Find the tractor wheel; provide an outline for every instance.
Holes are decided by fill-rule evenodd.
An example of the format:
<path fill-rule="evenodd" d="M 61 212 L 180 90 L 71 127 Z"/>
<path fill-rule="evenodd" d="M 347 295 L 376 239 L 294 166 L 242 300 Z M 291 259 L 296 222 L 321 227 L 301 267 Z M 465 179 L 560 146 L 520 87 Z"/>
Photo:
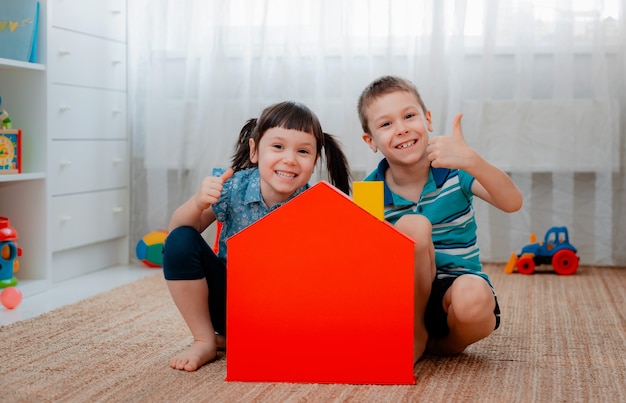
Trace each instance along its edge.
<path fill-rule="evenodd" d="M 571 275 L 575 273 L 578 267 L 579 260 L 576 254 L 571 250 L 564 249 L 559 251 L 553 256 L 552 261 L 552 265 L 556 273 L 560 275 Z"/>
<path fill-rule="evenodd" d="M 534 273 L 535 269 L 535 263 L 532 257 L 527 256 L 523 256 L 518 259 L 518 260 L 516 264 L 517 270 L 520 273 L 529 275 Z"/>

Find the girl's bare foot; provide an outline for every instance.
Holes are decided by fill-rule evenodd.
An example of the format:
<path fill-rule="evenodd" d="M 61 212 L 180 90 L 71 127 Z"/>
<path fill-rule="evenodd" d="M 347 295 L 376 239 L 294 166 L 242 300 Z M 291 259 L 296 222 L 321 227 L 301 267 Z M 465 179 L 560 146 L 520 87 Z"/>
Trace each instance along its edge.
<path fill-rule="evenodd" d="M 170 366 L 175 369 L 188 371 L 189 372 L 193 372 L 203 365 L 215 359 L 217 355 L 217 348 L 215 342 L 197 341 L 193 341 L 190 347 L 186 350 L 173 357 L 170 362 Z"/>
<path fill-rule="evenodd" d="M 224 335 L 218 334 L 216 332 L 216 342 L 217 350 L 220 351 L 225 351 L 226 349 L 226 339 Z"/>

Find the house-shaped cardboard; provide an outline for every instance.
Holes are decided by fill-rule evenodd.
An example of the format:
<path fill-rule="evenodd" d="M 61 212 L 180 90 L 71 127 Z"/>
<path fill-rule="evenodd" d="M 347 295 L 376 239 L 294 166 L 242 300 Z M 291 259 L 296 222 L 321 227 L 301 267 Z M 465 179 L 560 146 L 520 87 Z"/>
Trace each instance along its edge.
<path fill-rule="evenodd" d="M 227 273 L 227 381 L 376 384 L 414 384 L 413 355 L 413 261 L 414 241 L 399 232 L 391 225 L 373 216 L 330 184 L 320 182 L 228 240 Z"/>

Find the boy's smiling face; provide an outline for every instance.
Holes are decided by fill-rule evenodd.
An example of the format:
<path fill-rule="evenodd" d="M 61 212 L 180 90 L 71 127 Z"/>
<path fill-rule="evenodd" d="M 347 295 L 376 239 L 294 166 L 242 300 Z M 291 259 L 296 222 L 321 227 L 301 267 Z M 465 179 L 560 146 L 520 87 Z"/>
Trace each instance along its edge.
<path fill-rule="evenodd" d="M 380 150 L 390 164 L 412 165 L 416 163 L 425 156 L 430 132 L 432 132 L 431 111 L 424 111 L 413 94 L 403 91 L 396 91 L 380 96 L 366 108 L 369 133 L 363 133 L 363 139 L 374 152 Z"/>

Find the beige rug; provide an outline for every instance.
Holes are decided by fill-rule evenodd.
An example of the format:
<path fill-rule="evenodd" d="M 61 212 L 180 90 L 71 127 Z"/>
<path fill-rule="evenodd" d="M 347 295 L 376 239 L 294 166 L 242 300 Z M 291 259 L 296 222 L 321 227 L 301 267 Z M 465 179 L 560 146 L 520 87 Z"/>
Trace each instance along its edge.
<path fill-rule="evenodd" d="M 0 328 L 0 402 L 156 402 L 245 401 L 295 402 L 318 401 L 384 402 L 420 401 L 429 402 L 458 401 L 529 402 L 626 402 L 626 269 L 581 267 L 575 276 L 563 277 L 550 272 L 525 276 L 518 274 L 504 275 L 502 265 L 487 265 L 486 270 L 494 280 L 503 312 L 502 326 L 490 337 L 472 346 L 462 355 L 450 358 L 426 357 L 416 365 L 417 385 L 411 386 L 335 385 L 225 382 L 226 361 L 224 357 L 192 374 L 169 369 L 169 357 L 189 345 L 190 337 L 170 298 L 160 274 L 135 282 L 35 318 Z M 388 340 L 381 340 L 381 346 L 374 346 L 370 354 L 385 354 L 385 344 L 394 342 L 392 334 Z"/>

